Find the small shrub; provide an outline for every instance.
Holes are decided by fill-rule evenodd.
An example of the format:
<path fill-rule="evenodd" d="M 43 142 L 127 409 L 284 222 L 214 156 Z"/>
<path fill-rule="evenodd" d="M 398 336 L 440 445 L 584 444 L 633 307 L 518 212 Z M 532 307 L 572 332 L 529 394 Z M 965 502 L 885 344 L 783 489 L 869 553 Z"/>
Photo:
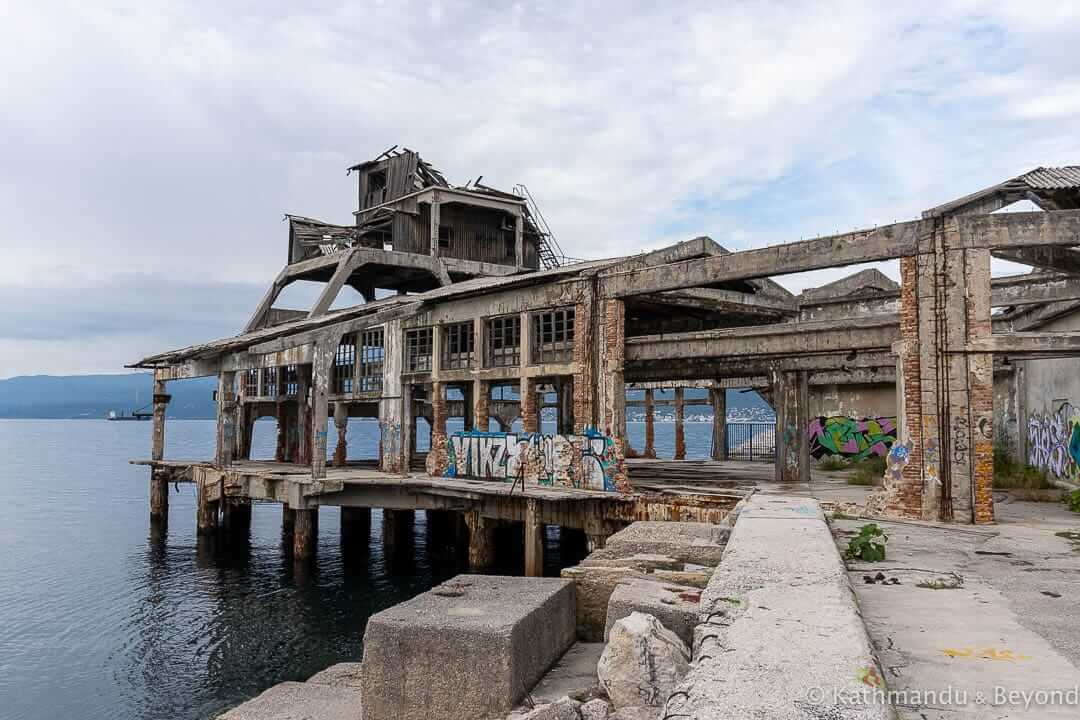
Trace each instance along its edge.
<path fill-rule="evenodd" d="M 848 479 L 848 484 L 864 486 L 871 486 L 881 484 L 886 471 L 886 462 L 884 457 L 875 455 L 854 465 L 854 472 Z"/>
<path fill-rule="evenodd" d="M 995 445 L 994 452 L 994 477 L 993 488 L 1000 489 L 1050 490 L 1056 488 L 1049 480 L 1045 472 L 1032 466 L 1016 462 L 1002 445 Z"/>
<path fill-rule="evenodd" d="M 826 472 L 833 472 L 845 469 L 850 465 L 843 457 L 830 455 L 823 459 L 817 464 L 816 469 Z"/>
<path fill-rule="evenodd" d="M 1070 511 L 1080 513 L 1080 490 L 1071 492 L 1065 496 L 1064 501 L 1067 507 Z"/>
<path fill-rule="evenodd" d="M 848 558 L 857 559 L 869 562 L 879 562 L 885 559 L 886 544 L 889 537 L 874 523 L 870 523 L 861 527 L 857 536 L 850 540 L 847 550 Z"/>

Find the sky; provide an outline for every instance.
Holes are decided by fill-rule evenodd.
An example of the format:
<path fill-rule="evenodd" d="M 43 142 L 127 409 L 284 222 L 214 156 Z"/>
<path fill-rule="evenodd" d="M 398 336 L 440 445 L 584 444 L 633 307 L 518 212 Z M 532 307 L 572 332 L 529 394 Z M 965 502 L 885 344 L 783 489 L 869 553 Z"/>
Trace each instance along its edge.
<path fill-rule="evenodd" d="M 151 353 L 238 333 L 285 259 L 288 212 L 348 224 L 356 203 L 355 181 L 344 169 L 396 144 L 414 148 L 457 184 L 483 175 L 485 185 L 527 184 L 567 255 L 583 258 L 630 254 L 704 234 L 735 251 L 917 217 L 920 211 L 1044 165 L 1080 164 L 1080 3 L 876 2 L 539 3 L 395 2 L 72 2 L 0 0 L 0 233 L 0 377 L 123 371 L 123 366 Z M 785 277 L 781 282 L 795 292 L 854 272 L 852 268 Z M 290 303 L 311 297 L 298 287 Z"/>

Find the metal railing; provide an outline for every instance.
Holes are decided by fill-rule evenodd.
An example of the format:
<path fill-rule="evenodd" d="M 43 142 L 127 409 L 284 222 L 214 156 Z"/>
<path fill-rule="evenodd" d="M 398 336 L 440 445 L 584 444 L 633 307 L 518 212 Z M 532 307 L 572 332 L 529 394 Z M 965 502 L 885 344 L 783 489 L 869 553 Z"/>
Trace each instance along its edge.
<path fill-rule="evenodd" d="M 734 423 L 728 422 L 727 427 L 727 459 L 749 461 L 771 462 L 775 461 L 776 451 L 775 423 Z"/>

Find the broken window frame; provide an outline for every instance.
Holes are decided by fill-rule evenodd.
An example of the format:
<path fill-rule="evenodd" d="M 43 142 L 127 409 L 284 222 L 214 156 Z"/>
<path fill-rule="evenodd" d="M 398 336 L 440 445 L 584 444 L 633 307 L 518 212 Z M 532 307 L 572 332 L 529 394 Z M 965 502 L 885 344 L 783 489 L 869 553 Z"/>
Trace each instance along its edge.
<path fill-rule="evenodd" d="M 243 393 L 245 397 L 257 397 L 260 389 L 260 372 L 258 368 L 249 368 L 243 372 Z"/>
<path fill-rule="evenodd" d="M 431 326 L 419 328 L 412 328 L 404 330 L 405 338 L 405 372 L 430 372 L 433 366 L 432 361 L 433 330 Z"/>
<path fill-rule="evenodd" d="M 260 392 L 260 396 L 277 398 L 278 392 L 278 367 L 272 367 L 270 368 L 264 368 L 261 374 Z"/>
<path fill-rule="evenodd" d="M 332 367 L 331 390 L 333 394 L 348 394 L 353 393 L 356 362 L 356 336 L 353 332 L 342 336 L 335 351 Z"/>
<path fill-rule="evenodd" d="M 354 385 L 358 392 L 366 393 L 373 392 L 381 393 L 383 386 L 383 375 L 385 356 L 384 328 L 379 327 L 366 330 L 361 333 L 361 341 L 358 350 L 358 368 L 356 381 Z"/>
<path fill-rule="evenodd" d="M 293 364 L 282 367 L 282 383 L 285 395 L 290 397 L 298 395 L 299 387 L 298 383 L 299 377 L 297 366 Z"/>
<path fill-rule="evenodd" d="M 575 323 L 575 308 L 571 306 L 535 312 L 530 315 L 530 323 L 532 331 L 530 357 L 531 364 L 562 363 L 572 362 L 574 357 Z"/>
<path fill-rule="evenodd" d="M 521 352 L 521 318 L 519 314 L 513 314 L 488 318 L 486 322 L 486 363 L 488 367 L 515 367 L 520 366 Z"/>
<path fill-rule="evenodd" d="M 442 350 L 441 369 L 450 370 L 468 369 L 472 367 L 475 357 L 475 337 L 474 324 L 471 320 L 465 322 L 442 325 Z"/>

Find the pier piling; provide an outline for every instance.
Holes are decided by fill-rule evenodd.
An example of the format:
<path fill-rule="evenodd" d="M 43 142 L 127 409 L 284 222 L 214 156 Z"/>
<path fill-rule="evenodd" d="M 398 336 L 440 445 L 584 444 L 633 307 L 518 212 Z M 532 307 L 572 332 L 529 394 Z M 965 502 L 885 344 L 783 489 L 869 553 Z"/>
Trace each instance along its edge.
<path fill-rule="evenodd" d="M 294 559 L 307 559 L 314 556 L 317 543 L 318 529 L 318 507 L 307 509 L 292 509 L 293 519 L 293 551 Z"/>
<path fill-rule="evenodd" d="M 496 521 L 482 516 L 477 511 L 465 512 L 465 518 L 469 531 L 469 570 L 474 573 L 482 573 L 487 571 L 494 565 L 495 555 L 495 533 Z"/>

